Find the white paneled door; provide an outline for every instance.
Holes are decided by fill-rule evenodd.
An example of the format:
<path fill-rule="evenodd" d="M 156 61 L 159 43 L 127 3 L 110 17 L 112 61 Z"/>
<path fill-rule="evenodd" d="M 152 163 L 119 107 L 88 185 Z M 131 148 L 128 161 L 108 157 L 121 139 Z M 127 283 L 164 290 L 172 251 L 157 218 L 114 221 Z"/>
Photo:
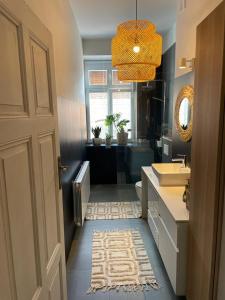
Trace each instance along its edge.
<path fill-rule="evenodd" d="M 62 201 L 58 181 L 57 159 L 59 152 L 56 99 L 51 34 L 22 0 L 0 0 L 0 300 L 66 300 L 66 288 L 64 246 L 62 206 Z"/>

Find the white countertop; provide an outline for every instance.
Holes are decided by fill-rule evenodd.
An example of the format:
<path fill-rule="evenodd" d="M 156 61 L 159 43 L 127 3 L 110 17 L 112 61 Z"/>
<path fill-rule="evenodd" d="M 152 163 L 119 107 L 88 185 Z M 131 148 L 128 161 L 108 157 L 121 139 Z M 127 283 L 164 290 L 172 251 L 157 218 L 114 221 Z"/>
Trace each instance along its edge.
<path fill-rule="evenodd" d="M 185 188 L 184 186 L 165 186 L 159 186 L 159 183 L 157 178 L 152 169 L 152 167 L 142 167 L 142 169 L 146 175 L 148 179 L 149 179 L 162 200 L 175 221 L 176 222 L 188 222 L 189 220 L 189 212 L 186 207 L 186 205 L 183 201 L 183 195 Z"/>

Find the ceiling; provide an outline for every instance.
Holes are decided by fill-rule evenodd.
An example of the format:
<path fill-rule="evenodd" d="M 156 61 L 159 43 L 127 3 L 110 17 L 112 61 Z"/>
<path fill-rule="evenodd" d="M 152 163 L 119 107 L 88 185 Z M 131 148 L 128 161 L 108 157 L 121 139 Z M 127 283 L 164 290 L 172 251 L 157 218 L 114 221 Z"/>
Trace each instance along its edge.
<path fill-rule="evenodd" d="M 130 19 L 135 19 L 135 0 L 70 0 L 74 11 L 82 38 L 104 38 L 111 37 L 115 34 L 116 26 L 120 23 Z M 169 30 L 175 21 L 176 15 L 176 6 L 177 0 L 138 0 L 138 19 L 148 19 L 157 26 L 157 31 L 163 33 Z"/>

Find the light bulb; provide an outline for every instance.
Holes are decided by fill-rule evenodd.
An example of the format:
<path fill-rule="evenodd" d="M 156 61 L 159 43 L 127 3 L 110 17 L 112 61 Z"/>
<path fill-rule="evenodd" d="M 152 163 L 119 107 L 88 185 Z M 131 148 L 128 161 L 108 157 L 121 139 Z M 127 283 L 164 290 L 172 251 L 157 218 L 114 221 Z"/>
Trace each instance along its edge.
<path fill-rule="evenodd" d="M 133 51 L 136 53 L 139 53 L 140 51 L 140 46 L 137 45 L 133 47 Z"/>

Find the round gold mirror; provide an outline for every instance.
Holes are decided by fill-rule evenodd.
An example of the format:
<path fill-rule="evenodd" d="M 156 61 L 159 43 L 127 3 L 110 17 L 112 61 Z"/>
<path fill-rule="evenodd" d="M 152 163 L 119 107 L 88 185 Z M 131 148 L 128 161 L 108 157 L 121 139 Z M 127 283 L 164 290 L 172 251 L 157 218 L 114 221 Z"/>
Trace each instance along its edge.
<path fill-rule="evenodd" d="M 189 85 L 187 85 L 182 88 L 179 93 L 176 101 L 175 110 L 175 118 L 176 128 L 179 135 L 182 141 L 187 142 L 191 139 L 192 135 L 192 131 L 193 111 L 193 99 L 194 95 L 193 86 Z"/>

